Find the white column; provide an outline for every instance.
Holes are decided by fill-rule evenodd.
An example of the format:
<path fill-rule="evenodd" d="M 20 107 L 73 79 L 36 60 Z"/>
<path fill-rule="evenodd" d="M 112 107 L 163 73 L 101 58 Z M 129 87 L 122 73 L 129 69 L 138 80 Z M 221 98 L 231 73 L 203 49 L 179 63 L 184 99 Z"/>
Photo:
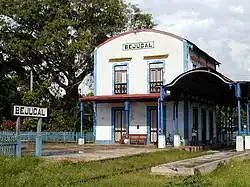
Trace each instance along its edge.
<path fill-rule="evenodd" d="M 163 135 L 159 135 L 158 138 L 158 148 L 162 149 L 166 147 L 166 139 L 165 135 L 161 134 Z"/>
<path fill-rule="evenodd" d="M 250 136 L 245 136 L 245 148 L 246 150 L 250 150 Z"/>
<path fill-rule="evenodd" d="M 180 147 L 181 146 L 181 142 L 180 135 L 174 135 L 174 147 Z"/>
<path fill-rule="evenodd" d="M 237 136 L 236 139 L 236 151 L 244 151 L 244 141 L 243 138 L 244 140 L 243 136 Z"/>

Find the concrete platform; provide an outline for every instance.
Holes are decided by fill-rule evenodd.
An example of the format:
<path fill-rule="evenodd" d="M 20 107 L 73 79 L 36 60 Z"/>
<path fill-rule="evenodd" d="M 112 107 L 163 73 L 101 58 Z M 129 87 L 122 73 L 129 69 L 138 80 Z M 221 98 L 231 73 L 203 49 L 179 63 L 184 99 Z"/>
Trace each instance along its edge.
<path fill-rule="evenodd" d="M 242 157 L 244 158 L 249 157 L 249 153 L 245 152 L 241 153 L 237 152 L 219 152 L 215 153 L 190 159 L 183 160 L 166 164 L 164 164 L 154 167 L 151 168 L 151 172 L 154 174 L 160 175 L 181 176 L 188 176 L 198 174 L 205 174 L 211 172 L 217 168 L 219 164 L 225 164 L 229 162 L 232 158 L 238 157 Z"/>
<path fill-rule="evenodd" d="M 116 158 L 124 156 L 128 156 L 137 155 L 139 154 L 153 152 L 166 150 L 167 149 L 147 148 L 141 148 L 125 147 L 121 147 L 119 148 L 114 148 L 98 149 L 94 149 L 88 150 L 88 149 L 80 151 L 79 150 L 77 154 L 56 154 L 48 156 L 43 156 L 44 159 L 54 161 L 66 160 L 77 161 L 75 162 L 82 161 L 89 161 L 102 160 Z"/>

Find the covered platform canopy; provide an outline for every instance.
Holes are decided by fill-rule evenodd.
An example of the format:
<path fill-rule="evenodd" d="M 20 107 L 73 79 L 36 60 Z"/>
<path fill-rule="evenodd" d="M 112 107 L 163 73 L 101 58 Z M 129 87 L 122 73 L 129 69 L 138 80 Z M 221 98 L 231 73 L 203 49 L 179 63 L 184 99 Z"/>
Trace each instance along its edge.
<path fill-rule="evenodd" d="M 212 68 L 203 67 L 201 68 L 197 68 L 186 72 L 182 74 L 177 77 L 170 83 L 164 86 L 163 88 L 165 91 L 170 91 L 170 96 L 175 98 L 176 100 L 180 100 L 183 96 L 188 96 L 188 100 L 192 99 L 192 97 L 197 97 L 205 99 L 217 104 L 222 105 L 228 106 L 228 105 L 232 106 L 236 106 L 237 102 L 235 95 L 235 88 L 236 82 L 226 77 Z"/>
<path fill-rule="evenodd" d="M 214 106 L 223 106 L 233 108 L 237 107 L 238 113 L 238 132 L 240 135 L 242 130 L 241 123 L 241 104 L 246 103 L 247 105 L 247 121 L 248 133 L 250 130 L 249 118 L 250 106 L 249 102 L 250 94 L 250 81 L 234 81 L 230 79 L 213 69 L 208 67 L 201 67 L 186 72 L 176 77 L 173 81 L 166 85 L 161 88 L 160 99 L 158 103 L 158 111 L 160 115 L 158 117 L 158 123 L 159 129 L 163 129 L 163 118 L 162 116 L 163 102 L 171 98 L 174 102 L 174 115 L 176 119 L 178 119 L 178 101 L 184 100 L 184 109 L 188 107 L 188 101 L 196 101 L 200 103 L 205 102 L 210 102 Z M 178 133 L 178 121 L 179 120 L 175 120 L 175 133 L 179 134 Z M 185 127 L 188 120 L 184 119 L 184 125 Z M 188 118 L 187 113 L 184 113 L 184 118 Z M 188 137 L 188 132 L 183 136 Z M 170 94 L 166 94 L 169 90 Z"/>

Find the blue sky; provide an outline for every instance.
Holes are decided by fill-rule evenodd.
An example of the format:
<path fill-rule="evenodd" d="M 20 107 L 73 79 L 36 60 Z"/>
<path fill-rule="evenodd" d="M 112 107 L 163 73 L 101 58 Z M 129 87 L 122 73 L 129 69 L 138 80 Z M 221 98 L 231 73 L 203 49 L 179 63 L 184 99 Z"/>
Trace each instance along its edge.
<path fill-rule="evenodd" d="M 198 45 L 202 49 L 222 63 L 221 67 L 218 70 L 232 78 L 238 80 L 250 80 L 250 10 L 250 3 L 246 0 L 169 0 L 128 0 L 134 4 L 138 4 L 140 8 L 144 11 L 152 14 L 157 25 L 156 29 L 167 31 L 184 37 Z"/>

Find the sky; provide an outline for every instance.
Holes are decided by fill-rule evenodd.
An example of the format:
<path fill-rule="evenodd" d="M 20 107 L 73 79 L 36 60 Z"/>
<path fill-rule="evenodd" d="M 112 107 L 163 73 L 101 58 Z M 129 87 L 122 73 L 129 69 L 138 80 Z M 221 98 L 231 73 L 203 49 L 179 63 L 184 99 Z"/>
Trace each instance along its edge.
<path fill-rule="evenodd" d="M 137 4 L 144 12 L 151 13 L 157 25 L 156 29 L 167 31 L 183 37 L 191 41 L 218 61 L 222 63 L 218 69 L 221 72 L 235 80 L 250 80 L 250 3 L 246 0 L 129 0 L 132 4 Z"/>

